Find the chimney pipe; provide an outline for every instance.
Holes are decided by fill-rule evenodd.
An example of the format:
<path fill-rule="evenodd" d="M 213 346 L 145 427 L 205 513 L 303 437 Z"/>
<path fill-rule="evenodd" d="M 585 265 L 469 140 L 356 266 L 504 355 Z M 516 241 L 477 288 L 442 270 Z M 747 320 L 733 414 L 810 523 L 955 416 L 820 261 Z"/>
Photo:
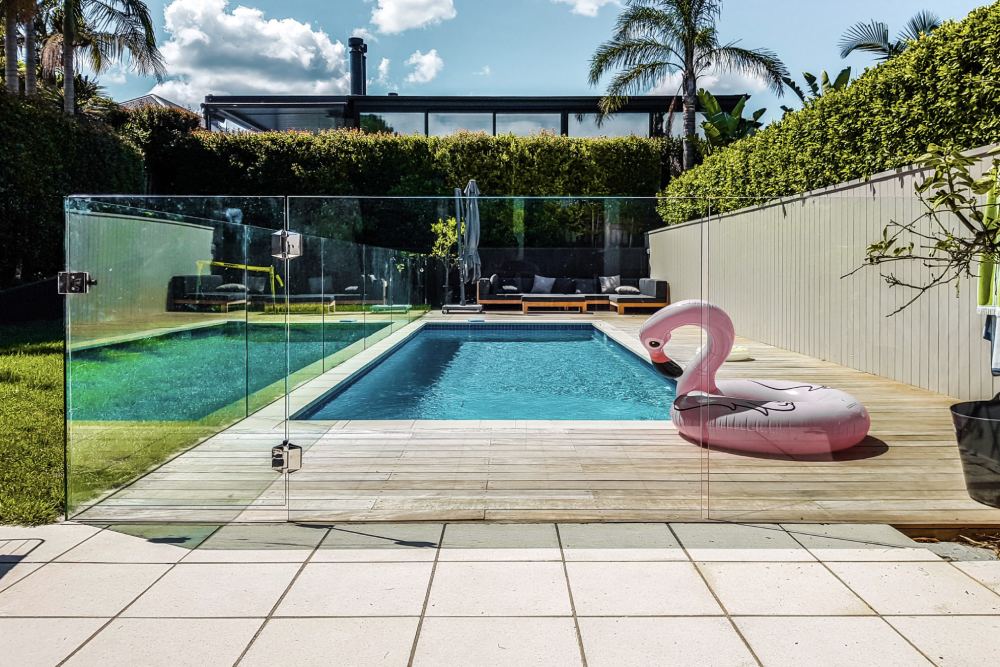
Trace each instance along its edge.
<path fill-rule="evenodd" d="M 362 38 L 358 37 L 350 37 L 348 42 L 350 57 L 350 95 L 366 95 L 366 87 L 365 83 L 366 77 L 366 58 L 367 46 Z"/>

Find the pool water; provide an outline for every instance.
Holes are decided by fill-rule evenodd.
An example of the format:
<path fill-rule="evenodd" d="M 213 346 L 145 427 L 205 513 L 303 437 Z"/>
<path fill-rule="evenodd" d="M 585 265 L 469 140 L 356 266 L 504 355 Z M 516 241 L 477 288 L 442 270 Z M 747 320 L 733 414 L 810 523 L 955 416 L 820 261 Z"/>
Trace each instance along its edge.
<path fill-rule="evenodd" d="M 348 385 L 335 388 L 296 415 L 295 419 L 339 420 L 344 419 L 423 420 L 427 419 L 558 420 L 667 420 L 675 394 L 675 384 L 659 374 L 643 360 L 590 325 L 428 325 Z"/>
<path fill-rule="evenodd" d="M 69 371 L 71 419 L 86 421 L 179 421 L 198 420 L 284 378 L 286 374 L 285 357 L 286 337 L 284 324 L 228 323 L 71 352 Z M 336 352 L 388 325 L 384 322 L 290 325 L 288 339 L 289 368 L 293 372 Z"/>

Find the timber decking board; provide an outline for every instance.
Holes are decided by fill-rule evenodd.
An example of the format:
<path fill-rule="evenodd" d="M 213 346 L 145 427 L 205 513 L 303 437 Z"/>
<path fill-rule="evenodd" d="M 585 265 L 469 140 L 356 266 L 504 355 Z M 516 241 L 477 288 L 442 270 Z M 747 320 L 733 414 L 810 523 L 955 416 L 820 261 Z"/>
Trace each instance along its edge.
<path fill-rule="evenodd" d="M 282 505 L 285 482 L 269 471 L 268 449 L 282 440 L 283 424 L 267 419 L 242 422 L 169 462 L 76 517 L 83 520 L 152 521 L 267 520 L 329 521 L 418 520 L 628 521 L 717 519 L 746 521 L 871 522 L 902 524 L 1000 524 L 1000 511 L 973 502 L 966 493 L 948 410 L 952 398 L 753 341 L 740 338 L 756 361 L 725 364 L 721 377 L 787 378 L 832 385 L 852 393 L 868 407 L 872 417 L 872 438 L 858 447 L 821 461 L 766 458 L 705 449 L 686 441 L 665 423 L 618 429 L 578 422 L 547 422 L 542 429 L 529 422 L 498 423 L 342 422 L 322 426 L 291 421 L 291 439 L 305 446 L 304 468 L 289 477 L 288 506 Z M 558 317 L 562 320 L 601 322 L 633 338 L 645 317 L 607 313 Z M 691 358 L 701 339 L 699 330 L 676 331 L 666 351 L 681 363 Z M 546 316 L 499 313 L 485 315 L 488 320 L 529 322 Z M 464 321 L 463 316 L 432 316 L 434 320 Z M 258 498 L 246 509 L 247 498 Z"/>

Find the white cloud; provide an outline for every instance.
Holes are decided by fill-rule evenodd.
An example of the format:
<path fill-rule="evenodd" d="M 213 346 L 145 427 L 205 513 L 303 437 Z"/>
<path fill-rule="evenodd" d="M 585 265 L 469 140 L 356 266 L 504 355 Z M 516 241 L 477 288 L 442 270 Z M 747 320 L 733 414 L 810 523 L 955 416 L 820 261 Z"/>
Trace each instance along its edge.
<path fill-rule="evenodd" d="M 363 39 L 367 42 L 377 42 L 378 40 L 376 36 L 371 31 L 364 27 L 357 27 L 352 30 L 351 35 L 353 37 L 359 37 Z"/>
<path fill-rule="evenodd" d="M 698 78 L 698 87 L 706 89 L 714 95 L 739 94 L 752 94 L 764 92 L 768 89 L 767 83 L 762 78 L 741 73 L 731 72 L 720 72 L 715 69 L 710 69 Z M 682 76 L 681 72 L 676 72 L 662 79 L 648 94 L 659 95 L 670 95 L 679 94 Z"/>
<path fill-rule="evenodd" d="M 571 5 L 571 12 L 575 14 L 591 17 L 596 17 L 600 9 L 607 4 L 619 4 L 617 0 L 553 0 L 553 2 Z"/>
<path fill-rule="evenodd" d="M 474 75 L 487 77 L 491 75 L 492 73 L 491 67 L 489 65 L 485 65 L 479 70 L 475 72 L 474 71 Z"/>
<path fill-rule="evenodd" d="M 444 66 L 444 62 L 435 49 L 432 49 L 425 54 L 418 50 L 416 51 L 407 59 L 406 64 L 413 67 L 412 71 L 406 77 L 407 82 L 424 84 L 432 81 L 440 72 Z"/>
<path fill-rule="evenodd" d="M 382 57 L 377 68 L 378 75 L 376 81 L 383 85 L 388 85 L 389 73 L 390 73 L 391 59 Z"/>
<path fill-rule="evenodd" d="M 152 92 L 194 109 L 209 94 L 345 94 L 349 89 L 349 74 L 346 61 L 346 49 L 342 43 L 332 41 L 327 34 L 293 19 L 269 19 L 258 9 L 238 6 L 230 11 L 227 0 L 173 0 L 165 9 L 165 29 L 170 38 L 161 47 L 168 70 L 168 80 L 154 87 Z"/>
<path fill-rule="evenodd" d="M 371 20 L 380 32 L 391 34 L 411 29 L 439 23 L 443 21 L 453 19 L 457 14 L 452 0 L 378 0 L 377 5 L 372 11 Z"/>

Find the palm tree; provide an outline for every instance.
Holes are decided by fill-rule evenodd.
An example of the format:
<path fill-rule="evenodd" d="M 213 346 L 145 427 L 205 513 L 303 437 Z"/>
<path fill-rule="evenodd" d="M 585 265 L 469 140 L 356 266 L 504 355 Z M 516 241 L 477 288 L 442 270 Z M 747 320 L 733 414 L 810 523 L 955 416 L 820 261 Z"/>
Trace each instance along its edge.
<path fill-rule="evenodd" d="M 57 68 L 60 54 L 63 80 L 64 111 L 68 114 L 75 114 L 75 55 L 78 50 L 88 58 L 90 69 L 96 74 L 102 73 L 115 62 L 129 60 L 133 70 L 142 75 L 154 75 L 160 80 L 166 73 L 163 59 L 157 47 L 154 29 L 148 7 L 142 0 L 64 0 L 61 15 L 62 31 L 49 39 L 43 48 L 43 70 L 52 71 Z"/>
<path fill-rule="evenodd" d="M 791 77 L 786 77 L 782 80 L 791 89 L 804 105 L 808 102 L 816 99 L 832 91 L 842 90 L 850 84 L 851 67 L 845 67 L 839 73 L 832 82 L 828 74 L 824 69 L 818 78 L 810 72 L 803 72 L 803 77 L 810 91 L 809 96 Z M 791 108 L 785 105 L 780 106 L 785 114 L 792 112 Z"/>
<path fill-rule="evenodd" d="M 618 70 L 609 83 L 606 94 L 601 101 L 602 114 L 613 113 L 625 103 L 627 95 L 644 92 L 674 73 L 680 73 L 685 136 L 683 158 L 683 169 L 693 167 L 695 159 L 695 147 L 692 138 L 695 133 L 698 81 L 710 68 L 725 72 L 740 72 L 761 77 L 778 96 L 783 93 L 782 79 L 789 72 L 774 52 L 763 49 L 747 49 L 738 46 L 736 42 L 720 43 L 715 23 L 721 12 L 722 0 L 627 0 L 625 8 L 618 18 L 612 38 L 598 47 L 591 60 L 589 78 L 591 85 L 597 85 L 603 76 L 611 70 Z"/>
<path fill-rule="evenodd" d="M 6 90 L 16 95 L 19 89 L 18 68 L 18 37 L 17 22 L 20 6 L 15 0 L 3 0 L 0 4 L 2 6 L 4 23 L 4 73 Z"/>
<path fill-rule="evenodd" d="M 861 22 L 857 23 L 846 31 L 840 40 L 841 57 L 845 58 L 856 50 L 875 54 L 877 60 L 884 61 L 899 55 L 905 51 L 911 42 L 919 38 L 920 34 L 929 34 L 941 25 L 940 17 L 927 10 L 921 10 L 908 21 L 904 30 L 899 33 L 895 41 L 890 40 L 888 25 L 884 22 L 872 20 L 868 23 Z"/>

